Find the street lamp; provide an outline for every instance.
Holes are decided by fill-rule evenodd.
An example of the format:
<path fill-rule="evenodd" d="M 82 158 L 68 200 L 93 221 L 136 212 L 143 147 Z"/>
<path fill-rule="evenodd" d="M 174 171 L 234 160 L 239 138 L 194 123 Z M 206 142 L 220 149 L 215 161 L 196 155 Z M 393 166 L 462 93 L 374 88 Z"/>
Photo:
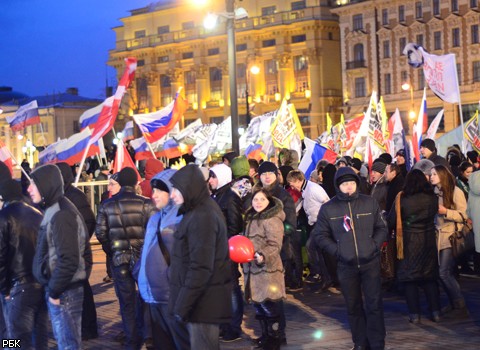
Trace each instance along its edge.
<path fill-rule="evenodd" d="M 29 163 L 32 164 L 33 164 L 33 154 L 36 150 L 36 148 L 33 144 L 31 140 L 27 139 L 26 144 L 26 145 L 22 147 L 22 151 L 28 159 Z"/>
<path fill-rule="evenodd" d="M 409 125 L 413 123 L 415 121 L 416 117 L 414 102 L 413 95 L 413 85 L 409 82 L 404 82 L 401 87 L 402 87 L 402 90 L 407 91 L 409 90 L 410 92 L 410 100 L 411 108 L 408 115 L 409 117 Z"/>
<path fill-rule="evenodd" d="M 250 77 L 250 73 L 254 75 L 255 75 L 259 74 L 260 70 L 259 66 L 254 65 L 249 69 L 247 69 L 246 76 L 246 86 L 245 90 L 246 100 L 246 126 L 248 127 L 249 123 L 250 125 L 251 117 L 249 103 L 249 91 Z"/>
<path fill-rule="evenodd" d="M 232 148 L 235 153 L 240 154 L 239 143 L 239 136 L 238 127 L 239 125 L 237 87 L 236 70 L 236 55 L 235 32 L 235 19 L 243 19 L 248 17 L 248 14 L 246 10 L 242 8 L 235 9 L 235 0 L 226 0 L 226 12 L 217 15 L 213 14 L 209 14 L 204 22 L 204 27 L 212 29 L 218 20 L 219 15 L 226 18 L 227 40 L 227 48 L 228 68 L 230 84 L 230 98 L 232 142 Z"/>

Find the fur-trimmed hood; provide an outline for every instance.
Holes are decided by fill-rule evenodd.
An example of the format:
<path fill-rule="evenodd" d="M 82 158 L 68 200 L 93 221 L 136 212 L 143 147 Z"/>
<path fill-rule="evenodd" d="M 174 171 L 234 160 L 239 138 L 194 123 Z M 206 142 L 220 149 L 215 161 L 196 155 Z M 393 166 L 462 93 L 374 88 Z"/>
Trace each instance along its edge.
<path fill-rule="evenodd" d="M 272 218 L 278 215 L 283 222 L 285 219 L 285 214 L 283 210 L 283 203 L 277 198 L 273 196 L 273 205 L 271 204 L 265 209 L 262 212 L 258 213 L 251 206 L 247 212 L 247 221 L 254 220 L 262 220 Z"/>

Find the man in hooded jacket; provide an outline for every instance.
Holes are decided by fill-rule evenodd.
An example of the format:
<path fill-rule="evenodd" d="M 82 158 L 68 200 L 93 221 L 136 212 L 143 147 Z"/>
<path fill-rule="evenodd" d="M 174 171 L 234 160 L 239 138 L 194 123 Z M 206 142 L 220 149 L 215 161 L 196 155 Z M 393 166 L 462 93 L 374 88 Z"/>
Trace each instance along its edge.
<path fill-rule="evenodd" d="M 191 349 L 219 349 L 219 325 L 230 321 L 232 311 L 231 304 L 231 273 L 226 223 L 221 210 L 210 196 L 204 177 L 197 165 L 190 164 L 177 171 L 170 180 L 173 186 L 171 197 L 175 204 L 180 205 L 179 214 L 183 214 L 183 218 L 174 234 L 175 239 L 171 256 L 170 277 L 170 291 L 169 310 L 178 322 L 184 323 L 188 331 Z"/>
<path fill-rule="evenodd" d="M 212 194 L 211 196 L 219 206 L 223 213 L 226 221 L 228 238 L 242 233 L 244 228 L 242 206 L 242 199 L 231 189 L 232 171 L 230 167 L 222 163 L 214 166 L 210 169 L 209 186 Z M 222 325 L 221 330 L 221 335 L 222 341 L 229 342 L 239 340 L 242 332 L 241 327 L 243 316 L 243 298 L 239 281 L 240 275 L 237 263 L 231 262 L 232 278 L 232 310 L 233 316 L 230 324 Z"/>
<path fill-rule="evenodd" d="M 337 258 L 338 264 L 337 271 L 342 293 L 346 302 L 349 322 L 355 350 L 371 349 L 376 350 L 384 349 L 385 343 L 385 330 L 382 298 L 381 293 L 380 258 L 380 248 L 387 237 L 387 230 L 377 201 L 372 197 L 360 194 L 358 190 L 359 178 L 350 167 L 343 167 L 338 169 L 335 178 L 336 196 L 322 206 L 319 212 L 317 221 L 312 233 L 318 245 L 328 253 Z M 362 300 L 362 290 L 365 298 L 365 306 Z"/>
<path fill-rule="evenodd" d="M 92 265 L 92 259 L 87 228 L 81 215 L 74 205 L 64 196 L 63 187 L 63 179 L 58 166 L 48 164 L 37 168 L 31 175 L 32 181 L 27 189 L 34 204 L 38 204 L 44 210 L 44 216 L 41 222 L 33 265 L 33 272 L 37 281 L 45 287 L 47 303 L 53 330 L 59 349 L 81 349 L 81 322 L 83 295 L 83 285 L 91 271 L 88 267 Z"/>

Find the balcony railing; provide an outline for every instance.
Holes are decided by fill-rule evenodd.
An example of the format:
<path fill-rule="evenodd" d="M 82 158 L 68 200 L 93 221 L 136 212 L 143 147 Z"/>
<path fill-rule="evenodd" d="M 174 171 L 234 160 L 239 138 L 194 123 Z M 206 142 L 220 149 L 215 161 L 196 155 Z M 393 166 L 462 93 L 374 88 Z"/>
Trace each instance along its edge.
<path fill-rule="evenodd" d="M 365 60 L 355 60 L 357 61 L 353 61 L 347 62 L 346 67 L 346 69 L 366 68 L 366 64 Z"/>
<path fill-rule="evenodd" d="M 290 24 L 296 22 L 314 20 L 330 20 L 335 21 L 336 19 L 330 12 L 328 7 L 308 7 L 300 10 L 280 12 L 271 15 L 254 17 L 236 21 L 236 33 L 244 31 L 253 30 L 271 26 L 276 26 L 284 24 Z M 222 23 L 212 30 L 207 30 L 201 26 L 186 30 L 173 31 L 168 33 L 151 35 L 141 38 L 117 41 L 116 46 L 116 51 L 132 50 L 142 48 L 187 41 L 197 39 L 201 39 L 216 35 L 225 35 L 226 31 L 225 23 Z"/>

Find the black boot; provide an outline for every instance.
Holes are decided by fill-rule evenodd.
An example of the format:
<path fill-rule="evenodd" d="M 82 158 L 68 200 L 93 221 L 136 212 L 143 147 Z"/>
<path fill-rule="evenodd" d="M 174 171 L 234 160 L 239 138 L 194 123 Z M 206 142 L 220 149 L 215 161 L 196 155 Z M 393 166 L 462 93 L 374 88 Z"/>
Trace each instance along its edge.
<path fill-rule="evenodd" d="M 261 317 L 257 316 L 256 317 L 260 324 L 261 330 L 261 336 L 258 338 L 253 339 L 252 341 L 254 345 L 254 349 L 262 349 L 268 337 L 268 326 L 267 321 L 265 317 Z"/>
<path fill-rule="evenodd" d="M 264 345 L 263 348 L 265 350 L 280 350 L 281 340 L 279 329 L 279 319 L 277 318 L 267 318 L 267 340 Z"/>

